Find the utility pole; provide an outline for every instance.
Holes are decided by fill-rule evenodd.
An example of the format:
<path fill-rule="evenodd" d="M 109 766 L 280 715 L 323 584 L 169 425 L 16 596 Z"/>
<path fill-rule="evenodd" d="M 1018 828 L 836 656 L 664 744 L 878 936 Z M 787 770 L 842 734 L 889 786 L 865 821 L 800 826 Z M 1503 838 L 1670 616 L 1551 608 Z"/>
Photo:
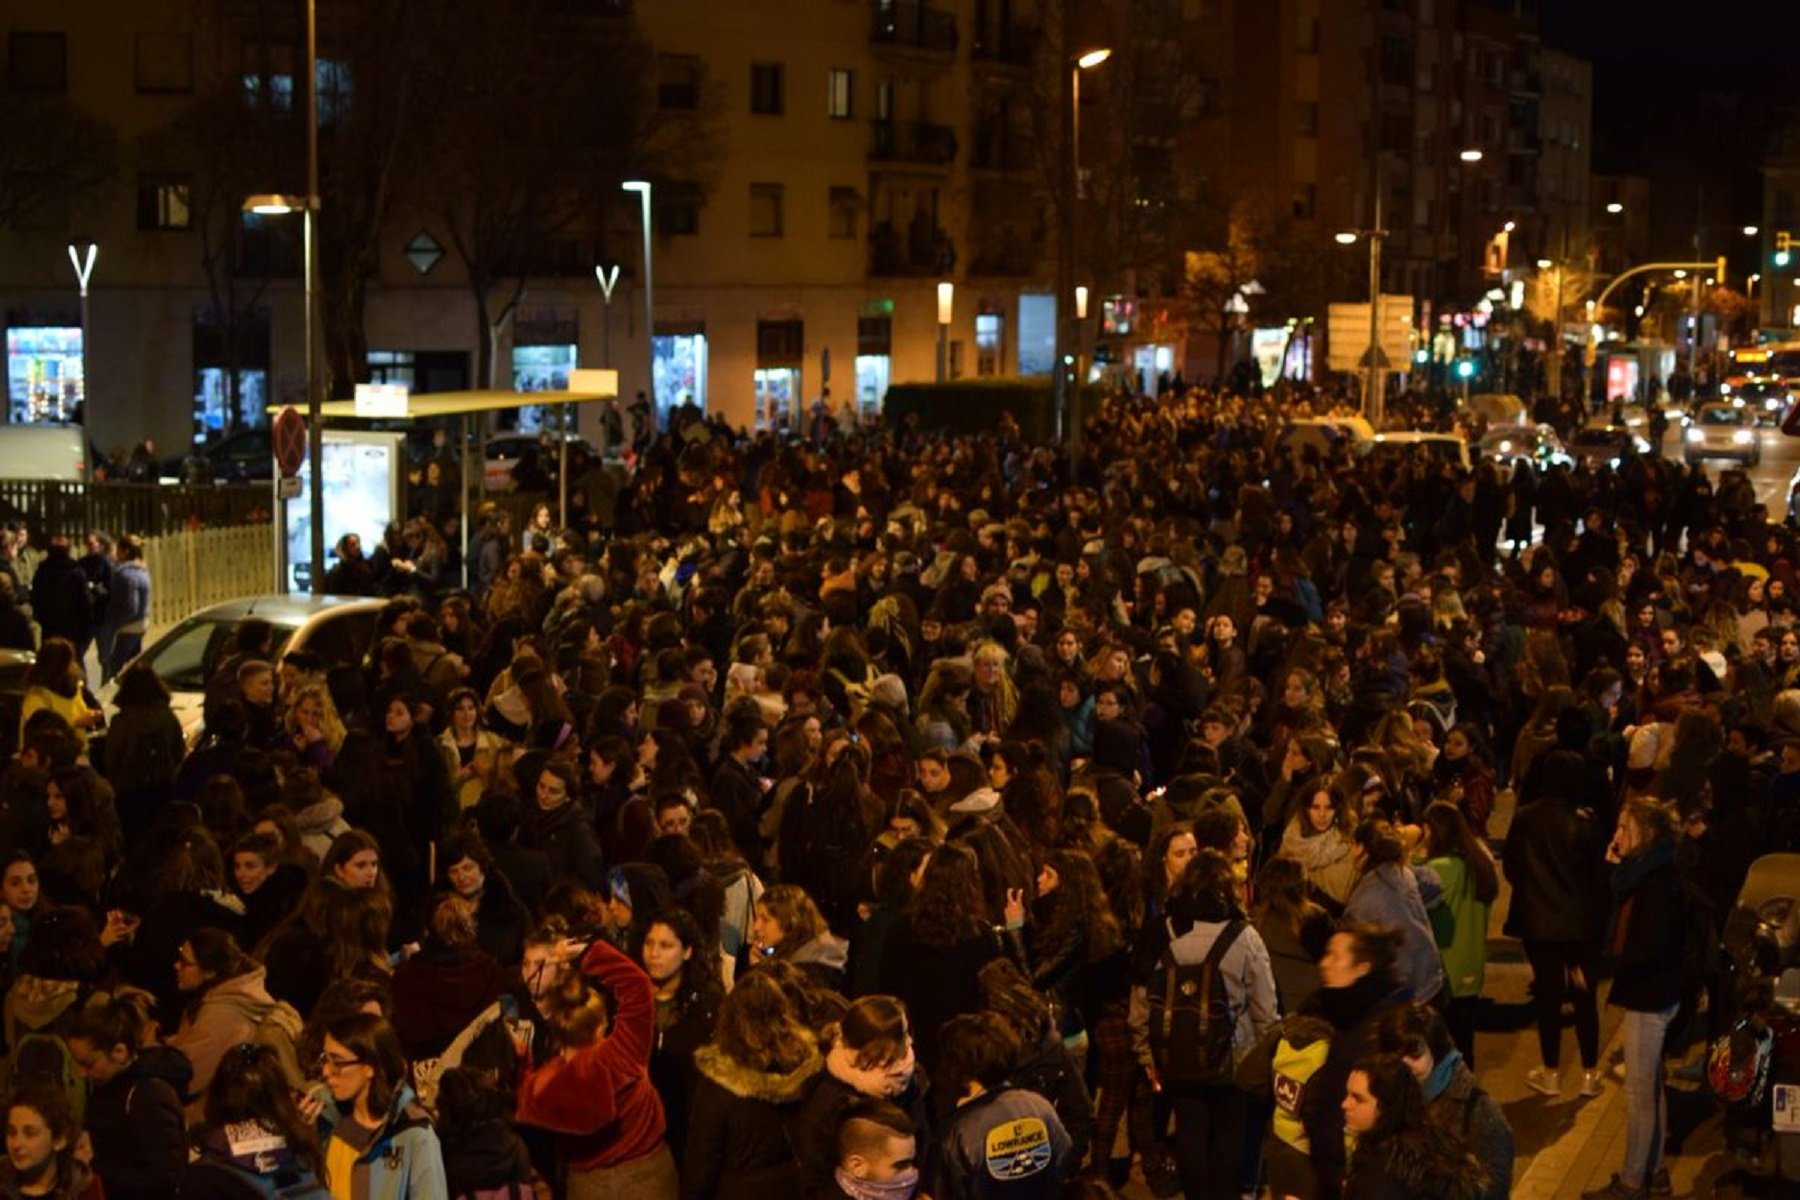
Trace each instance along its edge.
<path fill-rule="evenodd" d="M 1373 206 L 1373 219 L 1369 235 L 1370 336 L 1365 380 L 1364 411 L 1371 425 L 1378 430 L 1383 427 L 1383 370 L 1381 364 L 1381 268 L 1382 243 L 1385 235 L 1382 225 L 1382 199 L 1378 152 L 1376 158 L 1375 186 Z"/>

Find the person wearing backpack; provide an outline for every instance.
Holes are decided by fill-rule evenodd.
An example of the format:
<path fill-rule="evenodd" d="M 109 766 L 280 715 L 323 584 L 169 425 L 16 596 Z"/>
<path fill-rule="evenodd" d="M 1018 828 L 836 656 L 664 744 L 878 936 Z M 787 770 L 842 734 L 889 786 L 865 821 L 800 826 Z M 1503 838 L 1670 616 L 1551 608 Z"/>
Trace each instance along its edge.
<path fill-rule="evenodd" d="M 1201 850 L 1171 887 L 1165 921 L 1145 926 L 1134 953 L 1135 974 L 1142 981 L 1131 990 L 1130 1019 L 1134 1048 L 1153 1088 L 1168 1098 L 1175 1117 L 1177 1170 L 1186 1199 L 1236 1198 L 1247 1131 L 1249 1097 L 1234 1082 L 1234 1065 L 1277 1021 L 1276 991 L 1266 945 L 1236 904 L 1237 886 L 1230 859 L 1217 850 Z"/>
<path fill-rule="evenodd" d="M 301 1113 L 281 1064 L 269 1048 L 244 1044 L 224 1056 L 203 1101 L 203 1121 L 191 1132 L 192 1155 L 180 1173 L 178 1194 L 182 1200 L 328 1200 L 332 1194 L 323 1186 L 324 1160 L 314 1123 Z"/>
<path fill-rule="evenodd" d="M 155 1033 L 151 1014 L 152 996 L 135 991 L 123 991 L 103 1001 L 98 997 L 76 1015 L 65 1038 L 69 1051 L 90 1089 L 85 1125 L 93 1147 L 92 1165 L 113 1200 L 166 1200 L 173 1195 L 187 1160 L 182 1098 L 187 1092 L 193 1069 L 182 1053 L 160 1045 L 141 1046 L 145 1033 Z"/>

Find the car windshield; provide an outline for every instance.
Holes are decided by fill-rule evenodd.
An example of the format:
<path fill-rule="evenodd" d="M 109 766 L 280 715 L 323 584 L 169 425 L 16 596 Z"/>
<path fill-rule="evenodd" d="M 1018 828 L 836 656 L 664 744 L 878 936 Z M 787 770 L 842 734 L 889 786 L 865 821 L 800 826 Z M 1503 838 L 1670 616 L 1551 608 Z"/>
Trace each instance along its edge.
<path fill-rule="evenodd" d="M 1742 423 L 1742 410 L 1732 405 L 1708 405 L 1701 409 L 1698 417 L 1699 423 L 1711 425 L 1737 425 Z"/>
<path fill-rule="evenodd" d="M 171 690 L 194 692 L 203 690 L 225 652 L 238 621 L 234 619 L 198 616 L 184 622 L 160 640 L 144 655 L 144 659 Z M 274 630 L 275 653 L 277 657 L 294 631 L 291 627 L 276 626 Z"/>

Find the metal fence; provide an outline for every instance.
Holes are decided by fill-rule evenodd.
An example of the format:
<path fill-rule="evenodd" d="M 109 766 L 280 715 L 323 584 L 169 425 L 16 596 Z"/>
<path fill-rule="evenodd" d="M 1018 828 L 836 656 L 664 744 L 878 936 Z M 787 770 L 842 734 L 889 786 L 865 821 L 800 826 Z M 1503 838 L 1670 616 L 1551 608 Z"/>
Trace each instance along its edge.
<path fill-rule="evenodd" d="M 152 537 L 186 529 L 261 524 L 266 528 L 271 508 L 270 484 L 200 486 L 114 483 L 92 484 L 39 480 L 0 480 L 0 518 L 24 521 L 38 545 L 50 535 L 64 534 L 77 539 L 91 528 L 115 534 L 126 532 Z"/>

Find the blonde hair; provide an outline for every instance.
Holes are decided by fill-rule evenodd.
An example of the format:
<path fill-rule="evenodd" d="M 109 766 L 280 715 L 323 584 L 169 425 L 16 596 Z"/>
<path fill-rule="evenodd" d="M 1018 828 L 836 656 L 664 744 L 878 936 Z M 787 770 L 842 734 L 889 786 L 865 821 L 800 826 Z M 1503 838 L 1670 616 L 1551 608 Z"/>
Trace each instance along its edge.
<path fill-rule="evenodd" d="M 297 716 L 300 707 L 308 698 L 317 699 L 321 708 L 320 729 L 332 754 L 336 755 L 342 747 L 346 737 L 346 730 L 326 686 L 320 682 L 313 681 L 302 684 L 296 691 L 286 710 L 283 721 L 287 733 L 296 734 L 300 732 Z"/>

